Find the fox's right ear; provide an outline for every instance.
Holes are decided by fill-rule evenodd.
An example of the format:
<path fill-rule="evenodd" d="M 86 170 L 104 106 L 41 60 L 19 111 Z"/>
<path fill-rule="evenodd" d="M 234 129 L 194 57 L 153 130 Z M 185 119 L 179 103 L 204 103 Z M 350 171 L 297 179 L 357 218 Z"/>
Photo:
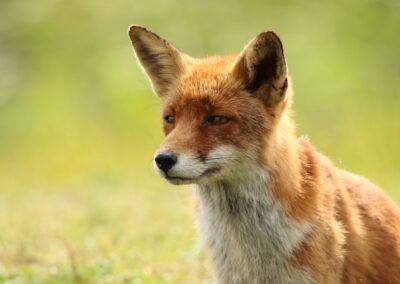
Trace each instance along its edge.
<path fill-rule="evenodd" d="M 185 71 L 187 67 L 184 57 L 187 57 L 166 41 L 154 33 L 141 26 L 133 25 L 129 27 L 129 35 L 135 52 L 139 62 L 150 79 L 154 90 L 158 96 L 162 97 L 179 78 Z"/>

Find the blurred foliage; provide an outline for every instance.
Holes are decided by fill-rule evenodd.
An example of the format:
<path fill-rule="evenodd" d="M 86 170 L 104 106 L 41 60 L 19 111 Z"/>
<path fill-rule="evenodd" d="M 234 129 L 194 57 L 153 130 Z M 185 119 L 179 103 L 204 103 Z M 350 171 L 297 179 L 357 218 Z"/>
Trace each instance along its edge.
<path fill-rule="evenodd" d="M 275 30 L 283 40 L 295 91 L 295 108 L 299 134 L 307 134 L 320 151 L 331 157 L 338 166 L 367 176 L 386 190 L 395 200 L 400 201 L 400 114 L 400 90 L 398 85 L 400 76 L 400 2 L 396 0 L 306 1 L 281 0 L 257 1 L 187 1 L 165 0 L 132 1 L 56 0 L 12 1 L 2 0 L 0 4 L 0 232 L 0 283 L 203 283 L 208 274 L 197 244 L 190 211 L 190 193 L 166 185 L 152 172 L 151 157 L 162 138 L 157 98 L 152 94 L 148 83 L 135 61 L 127 33 L 128 26 L 133 23 L 144 25 L 161 35 L 192 56 L 237 52 L 256 34 L 265 30 Z"/>

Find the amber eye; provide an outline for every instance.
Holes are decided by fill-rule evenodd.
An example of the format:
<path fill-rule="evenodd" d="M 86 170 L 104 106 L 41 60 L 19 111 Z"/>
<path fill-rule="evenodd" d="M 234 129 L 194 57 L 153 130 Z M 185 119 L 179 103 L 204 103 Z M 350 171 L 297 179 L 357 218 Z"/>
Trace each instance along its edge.
<path fill-rule="evenodd" d="M 220 125 L 228 123 L 230 120 L 231 119 L 225 116 L 219 115 L 208 115 L 210 116 L 206 116 L 204 120 L 204 124 L 209 125 Z"/>
<path fill-rule="evenodd" d="M 167 123 L 171 124 L 175 122 L 175 117 L 171 115 L 168 115 L 164 116 L 164 121 Z"/>

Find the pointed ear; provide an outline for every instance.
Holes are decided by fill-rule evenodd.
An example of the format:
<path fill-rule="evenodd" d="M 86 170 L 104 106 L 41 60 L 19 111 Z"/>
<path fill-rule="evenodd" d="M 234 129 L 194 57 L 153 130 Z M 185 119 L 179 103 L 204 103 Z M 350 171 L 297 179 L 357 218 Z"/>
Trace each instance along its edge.
<path fill-rule="evenodd" d="M 288 86 L 287 69 L 282 44 L 278 36 L 272 32 L 263 32 L 254 38 L 243 50 L 239 56 L 234 66 L 232 73 L 239 81 L 243 83 L 244 88 L 249 92 L 268 100 L 270 103 L 279 101 L 284 97 Z"/>
<path fill-rule="evenodd" d="M 152 84 L 154 90 L 158 96 L 162 97 L 184 72 L 186 68 L 185 55 L 183 54 L 170 44 L 159 36 L 143 27 L 135 25 L 132 25 L 129 29 L 129 34 L 134 50 L 139 62 L 148 76 Z"/>

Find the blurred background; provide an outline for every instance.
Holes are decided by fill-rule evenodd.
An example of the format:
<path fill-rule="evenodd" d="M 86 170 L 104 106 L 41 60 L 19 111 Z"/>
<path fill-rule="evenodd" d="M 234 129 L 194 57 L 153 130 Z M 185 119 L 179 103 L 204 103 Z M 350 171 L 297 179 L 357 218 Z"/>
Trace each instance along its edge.
<path fill-rule="evenodd" d="M 396 202 L 400 203 L 400 36 L 400 2 L 396 0 L 376 0 L 294 1 L 290 0 L 228 1 L 202 1 L 152 0 L 142 1 L 48 0 L 20 1 L 2 0 L 0 4 L 0 283 L 210 283 L 205 257 L 197 240 L 190 191 L 183 187 L 170 187 L 153 172 L 151 159 L 162 137 L 158 100 L 136 62 L 127 33 L 128 26 L 134 23 L 146 26 L 193 56 L 238 52 L 254 36 L 264 30 L 275 30 L 283 40 L 295 91 L 295 109 L 298 125 L 298 133 L 307 135 L 320 151 L 329 156 L 338 166 L 364 175 L 382 187 Z"/>

